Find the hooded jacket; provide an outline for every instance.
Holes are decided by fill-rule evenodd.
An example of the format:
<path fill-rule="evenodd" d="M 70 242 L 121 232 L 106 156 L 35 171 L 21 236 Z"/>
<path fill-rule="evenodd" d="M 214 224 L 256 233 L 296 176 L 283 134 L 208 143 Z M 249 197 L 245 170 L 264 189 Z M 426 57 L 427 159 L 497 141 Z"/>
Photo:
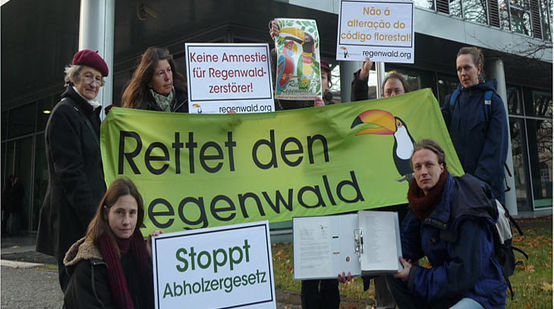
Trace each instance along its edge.
<path fill-rule="evenodd" d="M 70 276 L 70 279 L 64 297 L 64 305 L 68 308 L 117 308 L 117 304 L 113 301 L 109 282 L 107 265 L 104 261 L 101 253 L 98 247 L 90 239 L 82 238 L 70 247 L 64 259 L 64 263 Z M 152 281 L 152 269 L 149 267 L 141 271 L 147 272 L 145 276 L 140 276 L 137 271 L 136 264 L 133 258 L 128 254 L 121 258 L 121 262 L 127 285 L 128 290 L 134 305 L 134 309 L 153 308 L 154 302 L 153 290 L 144 292 L 144 286 L 151 287 L 150 282 L 147 284 L 141 284 L 141 278 L 148 278 Z"/>
<path fill-rule="evenodd" d="M 498 211 L 492 201 L 489 187 L 473 176 L 467 174 L 462 177 L 448 176 L 440 202 L 426 219 L 419 221 L 411 210 L 403 221 L 401 230 L 402 250 L 404 258 L 416 261 L 426 255 L 432 268 L 425 268 L 413 265 L 408 278 L 408 287 L 412 293 L 429 304 L 444 303 L 452 305 L 463 298 L 470 298 L 478 302 L 485 308 L 505 308 L 506 287 L 500 266 L 494 257 L 493 229 L 498 216 Z M 467 192 L 477 192 L 480 194 L 472 194 Z"/>
<path fill-rule="evenodd" d="M 506 112 L 502 100 L 496 93 L 496 81 L 484 82 L 468 88 L 458 87 L 460 91 L 456 104 L 451 108 L 450 99 L 451 95 L 447 95 L 442 110 L 443 116 L 452 141 L 464 171 L 484 181 L 490 185 L 496 198 L 504 204 L 504 165 L 508 151 L 508 126 Z M 490 112 L 487 119 L 484 99 L 485 91 L 493 91 Z"/>

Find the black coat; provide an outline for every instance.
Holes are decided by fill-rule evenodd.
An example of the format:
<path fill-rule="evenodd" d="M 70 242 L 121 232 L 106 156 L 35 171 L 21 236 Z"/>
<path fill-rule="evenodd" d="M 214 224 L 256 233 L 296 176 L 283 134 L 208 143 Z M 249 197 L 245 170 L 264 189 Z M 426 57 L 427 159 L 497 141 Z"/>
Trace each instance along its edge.
<path fill-rule="evenodd" d="M 360 101 L 369 99 L 368 88 L 368 79 L 361 79 L 359 78 L 360 70 L 359 70 L 354 73 L 354 78 L 351 84 L 351 100 L 352 102 L 356 101 Z"/>
<path fill-rule="evenodd" d="M 62 95 L 62 99 L 54 108 L 47 123 L 45 131 L 45 144 L 49 178 L 48 188 L 42 207 L 38 232 L 36 250 L 43 253 L 54 256 L 61 260 L 70 246 L 85 234 L 87 226 L 93 217 L 106 190 L 104 180 L 101 160 L 99 140 L 100 121 L 99 116 L 100 108 L 93 110 L 92 106 L 79 95 L 70 85 Z"/>

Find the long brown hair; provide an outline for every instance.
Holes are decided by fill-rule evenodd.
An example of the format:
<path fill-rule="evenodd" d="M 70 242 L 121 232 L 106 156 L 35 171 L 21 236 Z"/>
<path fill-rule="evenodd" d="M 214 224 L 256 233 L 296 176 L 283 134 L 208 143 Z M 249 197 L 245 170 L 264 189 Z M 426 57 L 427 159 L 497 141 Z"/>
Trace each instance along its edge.
<path fill-rule="evenodd" d="M 110 209 L 117 201 L 121 196 L 130 195 L 137 201 L 137 223 L 134 232 L 138 231 L 143 224 L 144 216 L 144 212 L 143 201 L 141 196 L 133 182 L 126 178 L 119 178 L 112 182 L 101 201 L 94 217 L 90 223 L 87 230 L 86 238 L 90 239 L 97 243 L 101 236 L 108 235 L 115 242 L 115 237 L 109 226 L 108 219 L 108 214 Z"/>
<path fill-rule="evenodd" d="M 184 77 L 177 72 L 175 63 L 172 56 L 166 48 L 150 47 L 143 53 L 140 62 L 126 88 L 123 93 L 121 105 L 122 107 L 139 109 L 148 109 L 149 106 L 153 101 L 152 95 L 150 94 L 148 85 L 151 81 L 159 61 L 163 60 L 167 60 L 171 68 L 173 76 L 173 84 L 175 88 L 184 89 L 185 86 Z"/>

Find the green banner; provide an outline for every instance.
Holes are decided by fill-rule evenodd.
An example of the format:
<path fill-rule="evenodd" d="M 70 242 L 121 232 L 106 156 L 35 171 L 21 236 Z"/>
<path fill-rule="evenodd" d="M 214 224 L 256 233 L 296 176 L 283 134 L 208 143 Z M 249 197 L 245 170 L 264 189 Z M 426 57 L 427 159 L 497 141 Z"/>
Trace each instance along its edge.
<path fill-rule="evenodd" d="M 274 222 L 288 221 L 295 216 L 312 216 L 333 214 L 405 203 L 411 172 L 409 161 L 414 141 L 424 138 L 433 139 L 445 149 L 449 172 L 458 176 L 463 172 L 451 142 L 436 100 L 429 88 L 391 98 L 261 114 L 196 115 L 113 108 L 102 124 L 101 133 L 102 157 L 106 183 L 110 184 L 116 177 L 125 176 L 134 181 L 143 196 L 146 215 L 144 235 L 157 228 L 167 232 L 263 220 Z"/>

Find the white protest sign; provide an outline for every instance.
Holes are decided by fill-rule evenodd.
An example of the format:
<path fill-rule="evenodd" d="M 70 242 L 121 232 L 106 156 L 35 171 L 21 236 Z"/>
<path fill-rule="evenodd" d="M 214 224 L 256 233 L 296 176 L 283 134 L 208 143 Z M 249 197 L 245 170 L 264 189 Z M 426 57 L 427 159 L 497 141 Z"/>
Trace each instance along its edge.
<path fill-rule="evenodd" d="M 413 27 L 414 13 L 414 3 L 409 0 L 376 1 L 342 0 L 339 17 L 336 59 L 343 61 L 364 61 L 367 55 L 374 62 L 414 63 L 414 31 Z"/>
<path fill-rule="evenodd" d="M 268 221 L 250 223 L 172 233 L 160 235 L 152 239 L 155 304 L 155 308 L 183 308 L 184 304 L 189 308 L 276 308 L 275 295 Z"/>
<path fill-rule="evenodd" d="M 189 108 L 189 113 L 244 113 L 271 112 L 275 110 L 274 105 L 268 44 L 223 44 L 185 43 L 185 50 Z"/>

